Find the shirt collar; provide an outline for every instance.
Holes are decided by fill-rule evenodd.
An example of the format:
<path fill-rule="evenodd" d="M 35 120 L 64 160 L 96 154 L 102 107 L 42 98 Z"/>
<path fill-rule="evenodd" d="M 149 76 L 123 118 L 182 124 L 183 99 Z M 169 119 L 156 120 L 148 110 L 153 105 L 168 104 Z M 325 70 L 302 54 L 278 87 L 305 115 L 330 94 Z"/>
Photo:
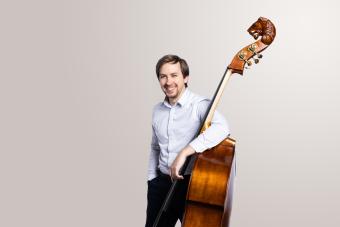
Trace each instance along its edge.
<path fill-rule="evenodd" d="M 189 89 L 187 88 L 185 88 L 185 90 L 179 99 L 176 104 L 178 104 L 182 107 L 183 106 L 188 102 L 190 94 L 191 93 Z M 164 105 L 170 108 L 172 107 L 168 101 L 166 97 L 165 98 L 163 102 Z"/>

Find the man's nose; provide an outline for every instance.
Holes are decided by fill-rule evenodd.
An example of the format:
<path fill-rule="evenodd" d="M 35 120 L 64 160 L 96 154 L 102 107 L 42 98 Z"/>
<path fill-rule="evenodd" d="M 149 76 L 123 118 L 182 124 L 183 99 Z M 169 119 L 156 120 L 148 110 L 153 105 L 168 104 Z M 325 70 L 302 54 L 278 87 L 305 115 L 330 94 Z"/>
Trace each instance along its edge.
<path fill-rule="evenodd" d="M 172 81 L 171 77 L 169 78 L 167 78 L 166 84 L 169 85 L 173 84 L 172 83 Z"/>

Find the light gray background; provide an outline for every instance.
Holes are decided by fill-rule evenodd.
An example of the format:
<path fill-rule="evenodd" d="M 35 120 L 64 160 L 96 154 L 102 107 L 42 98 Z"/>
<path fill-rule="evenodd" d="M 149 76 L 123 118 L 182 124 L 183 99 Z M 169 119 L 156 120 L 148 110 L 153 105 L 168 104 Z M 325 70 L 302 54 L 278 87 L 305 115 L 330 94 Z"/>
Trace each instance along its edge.
<path fill-rule="evenodd" d="M 0 1 L 0 109 L 0 227 L 46 227 L 143 226 L 145 219 L 146 195 L 146 175 L 151 129 L 151 110 L 154 104 L 163 99 L 154 71 L 156 61 L 165 54 L 172 53 L 180 55 L 188 61 L 191 71 L 189 87 L 197 93 L 211 97 L 226 67 L 239 49 L 253 41 L 245 30 L 260 16 L 269 17 L 277 27 L 277 39 L 264 53 L 264 57 L 260 64 L 245 72 L 244 77 L 232 76 L 219 108 L 229 121 L 233 138 L 237 139 L 237 171 L 231 227 L 259 226 L 264 227 L 283 226 L 336 227 L 340 224 L 339 195 L 340 184 L 339 179 L 340 85 L 338 61 L 339 41 L 339 3 L 335 1 L 288 0 L 284 1 L 169 1 L 153 0 L 137 1 L 81 0 L 55 1 L 32 0 L 28 1 Z"/>

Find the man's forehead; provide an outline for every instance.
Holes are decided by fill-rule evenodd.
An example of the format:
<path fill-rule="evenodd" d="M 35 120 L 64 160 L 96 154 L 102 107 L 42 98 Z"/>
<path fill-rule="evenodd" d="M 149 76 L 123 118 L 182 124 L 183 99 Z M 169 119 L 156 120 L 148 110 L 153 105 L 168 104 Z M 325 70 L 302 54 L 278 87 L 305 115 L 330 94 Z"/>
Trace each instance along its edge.
<path fill-rule="evenodd" d="M 160 70 L 160 74 L 170 73 L 181 72 L 180 63 L 178 62 L 176 63 L 166 63 L 162 66 Z"/>

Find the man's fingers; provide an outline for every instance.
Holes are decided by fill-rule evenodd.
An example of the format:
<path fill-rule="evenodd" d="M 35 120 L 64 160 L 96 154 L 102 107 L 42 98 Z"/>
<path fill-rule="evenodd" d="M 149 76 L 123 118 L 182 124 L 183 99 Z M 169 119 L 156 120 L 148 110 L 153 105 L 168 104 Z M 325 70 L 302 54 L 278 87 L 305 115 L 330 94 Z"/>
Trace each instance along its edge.
<path fill-rule="evenodd" d="M 174 171 L 173 169 L 170 169 L 170 175 L 171 181 L 174 181 L 175 180 L 175 176 Z"/>
<path fill-rule="evenodd" d="M 181 180 L 185 178 L 181 175 L 179 175 L 177 179 L 180 179 Z"/>
<path fill-rule="evenodd" d="M 179 170 L 174 170 L 174 173 L 171 174 L 171 178 L 174 180 L 183 179 L 185 178 L 181 175 L 179 175 Z"/>

